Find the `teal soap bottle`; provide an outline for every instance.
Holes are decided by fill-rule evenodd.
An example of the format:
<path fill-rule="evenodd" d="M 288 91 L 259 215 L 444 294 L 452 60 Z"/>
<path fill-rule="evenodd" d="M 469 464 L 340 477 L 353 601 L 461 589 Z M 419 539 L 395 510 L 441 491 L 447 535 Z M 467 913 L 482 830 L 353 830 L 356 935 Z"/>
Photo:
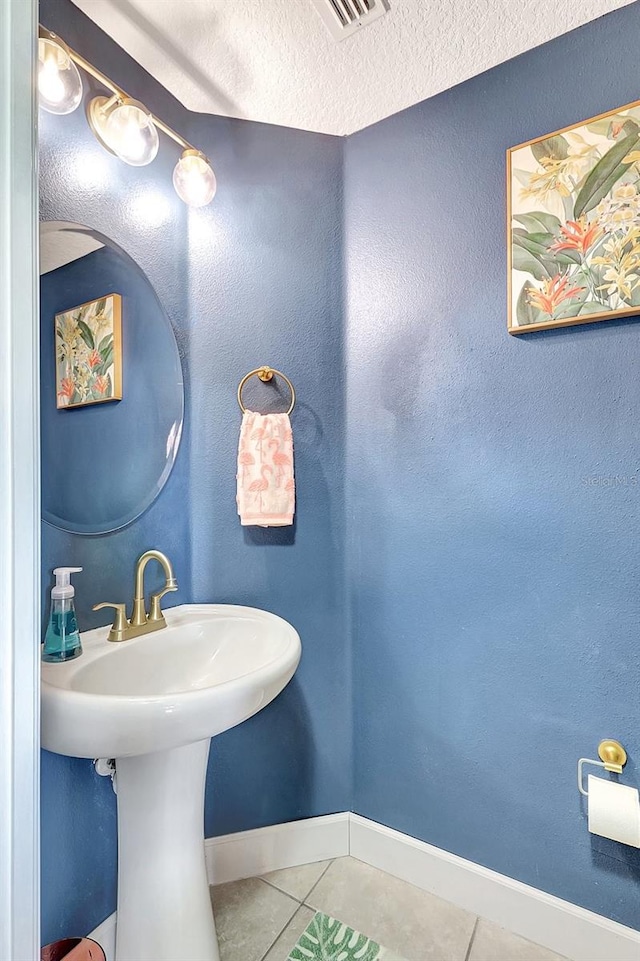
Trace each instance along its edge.
<path fill-rule="evenodd" d="M 42 652 L 42 660 L 46 662 L 58 663 L 68 661 L 82 654 L 82 649 L 76 617 L 74 601 L 75 590 L 70 581 L 70 574 L 82 571 L 82 568 L 61 567 L 53 571 L 56 578 L 56 583 L 51 592 L 51 610 Z"/>

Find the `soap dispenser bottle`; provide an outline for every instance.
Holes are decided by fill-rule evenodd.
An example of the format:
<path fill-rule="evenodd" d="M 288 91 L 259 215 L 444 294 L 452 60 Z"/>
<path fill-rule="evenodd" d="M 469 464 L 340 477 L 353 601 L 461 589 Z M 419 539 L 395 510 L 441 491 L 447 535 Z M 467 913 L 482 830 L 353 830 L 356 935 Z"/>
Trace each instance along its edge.
<path fill-rule="evenodd" d="M 82 568 L 61 567 L 53 571 L 56 578 L 56 583 L 51 592 L 51 610 L 42 653 L 42 660 L 46 662 L 62 662 L 70 660 L 80 655 L 82 651 L 75 610 L 74 599 L 75 590 L 70 581 L 70 574 L 82 571 Z"/>

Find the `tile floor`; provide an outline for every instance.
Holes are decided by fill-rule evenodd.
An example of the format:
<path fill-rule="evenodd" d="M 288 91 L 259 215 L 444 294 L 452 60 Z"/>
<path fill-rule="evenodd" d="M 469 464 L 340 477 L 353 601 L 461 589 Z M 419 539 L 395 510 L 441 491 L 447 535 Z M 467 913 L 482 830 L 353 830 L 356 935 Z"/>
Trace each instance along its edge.
<path fill-rule="evenodd" d="M 265 876 L 211 887 L 222 961 L 285 961 L 316 911 L 321 911 L 337 918 L 408 961 L 563 961 L 557 954 L 512 934 L 445 901 L 350 857 L 277 871 Z"/>

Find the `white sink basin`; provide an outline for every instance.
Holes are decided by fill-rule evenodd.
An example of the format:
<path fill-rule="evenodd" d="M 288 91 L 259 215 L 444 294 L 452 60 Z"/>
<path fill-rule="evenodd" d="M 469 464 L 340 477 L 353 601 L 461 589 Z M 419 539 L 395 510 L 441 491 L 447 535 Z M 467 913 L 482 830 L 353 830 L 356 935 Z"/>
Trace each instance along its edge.
<path fill-rule="evenodd" d="M 116 961 L 220 961 L 208 887 L 203 840 L 204 790 L 210 738 L 254 715 L 274 698 L 293 676 L 301 655 L 300 639 L 294 628 L 278 616 L 256 609 L 227 605 L 186 605 L 165 611 L 166 629 L 121 642 L 107 641 L 108 627 L 82 634 L 83 655 L 69 663 L 42 663 L 42 745 L 48 750 L 75 757 L 116 758 L 118 818 L 118 897 Z"/>
<path fill-rule="evenodd" d="M 167 629 L 122 642 L 107 642 L 108 627 L 82 634 L 83 656 L 63 664 L 42 663 L 42 746 L 48 750 L 74 757 L 123 757 L 165 750 L 214 736 L 250 717 L 271 701 L 292 678 L 301 655 L 300 639 L 293 627 L 281 618 L 259 609 L 228 605 L 184 605 L 166 611 Z"/>

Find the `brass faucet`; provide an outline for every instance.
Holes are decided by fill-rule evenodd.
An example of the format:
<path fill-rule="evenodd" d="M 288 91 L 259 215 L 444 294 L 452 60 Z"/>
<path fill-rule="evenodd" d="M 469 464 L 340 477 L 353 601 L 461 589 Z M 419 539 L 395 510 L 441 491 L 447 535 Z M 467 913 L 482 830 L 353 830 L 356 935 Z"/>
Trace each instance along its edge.
<path fill-rule="evenodd" d="M 131 619 L 127 620 L 125 604 L 104 602 L 93 606 L 94 611 L 112 606 L 116 611 L 113 624 L 108 636 L 109 641 L 123 641 L 167 627 L 166 621 L 161 609 L 161 599 L 166 593 L 179 590 L 171 563 L 165 554 L 157 550 L 148 550 L 140 556 L 136 564 L 135 573 L 135 589 Z M 146 565 L 153 559 L 157 560 L 164 570 L 166 581 L 164 589 L 150 596 L 150 613 L 146 614 L 144 594 L 144 576 Z"/>

